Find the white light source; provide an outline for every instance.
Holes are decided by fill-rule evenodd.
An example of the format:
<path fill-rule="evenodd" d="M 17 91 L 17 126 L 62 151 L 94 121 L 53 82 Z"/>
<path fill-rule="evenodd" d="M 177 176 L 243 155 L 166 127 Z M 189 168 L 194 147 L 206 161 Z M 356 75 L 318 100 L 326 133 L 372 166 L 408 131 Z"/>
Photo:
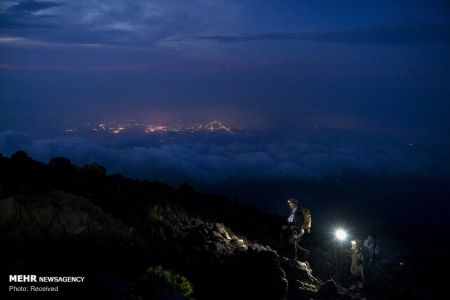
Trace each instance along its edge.
<path fill-rule="evenodd" d="M 343 241 L 347 239 L 348 235 L 346 231 L 340 228 L 335 231 L 335 235 L 336 239 L 340 240 L 338 241 Z"/>

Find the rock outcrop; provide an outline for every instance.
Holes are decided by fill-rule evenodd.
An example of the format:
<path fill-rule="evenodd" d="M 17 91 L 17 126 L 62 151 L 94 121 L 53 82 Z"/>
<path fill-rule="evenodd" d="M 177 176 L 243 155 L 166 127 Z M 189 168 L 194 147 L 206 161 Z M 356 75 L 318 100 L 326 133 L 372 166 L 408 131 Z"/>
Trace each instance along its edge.
<path fill-rule="evenodd" d="M 50 166 L 32 161 L 22 153 L 12 160 L 0 156 L 0 218 L 1 242 L 3 254 L 0 259 L 0 267 L 11 272 L 22 272 L 28 270 L 39 270 L 47 272 L 69 272 L 86 273 L 92 281 L 79 295 L 101 294 L 108 289 L 108 298 L 115 299 L 154 299 L 155 295 L 163 299 L 184 297 L 170 292 L 162 292 L 162 287 L 150 286 L 141 279 L 149 266 L 161 266 L 187 278 L 194 286 L 194 299 L 268 299 L 277 300 L 300 299 L 317 299 L 337 296 L 337 290 L 332 290 L 315 277 L 308 263 L 286 258 L 263 241 L 276 239 L 272 233 L 279 229 L 277 219 L 220 198 L 209 198 L 184 187 L 178 191 L 159 183 L 139 182 L 95 171 L 99 168 L 78 168 L 65 159 L 53 160 Z"/>
<path fill-rule="evenodd" d="M 12 237 L 22 239 L 37 239 L 46 236 L 56 238 L 64 236 L 91 235 L 108 235 L 116 237 L 126 236 L 127 228 L 119 221 L 104 213 L 101 208 L 82 197 L 79 197 L 59 191 L 55 191 L 48 194 L 30 197 L 26 198 L 22 197 L 18 198 L 10 197 L 6 199 L 0 200 L 0 228 L 7 229 L 7 233 Z"/>

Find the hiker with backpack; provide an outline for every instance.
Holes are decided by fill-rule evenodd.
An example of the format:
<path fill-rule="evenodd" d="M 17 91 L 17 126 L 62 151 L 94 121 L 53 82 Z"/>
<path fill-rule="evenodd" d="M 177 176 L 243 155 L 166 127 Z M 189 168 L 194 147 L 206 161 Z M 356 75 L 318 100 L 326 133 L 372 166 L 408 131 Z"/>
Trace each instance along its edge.
<path fill-rule="evenodd" d="M 376 262 L 376 259 L 379 254 L 379 248 L 377 244 L 376 236 L 377 235 L 373 233 L 369 233 L 367 238 L 363 243 L 363 248 L 366 264 L 365 262 L 365 267 L 370 271 L 373 269 Z"/>
<path fill-rule="evenodd" d="M 372 233 L 369 233 L 367 239 L 363 241 L 362 249 L 364 257 L 363 272 L 364 286 L 370 286 L 373 282 L 374 277 L 377 258 L 379 254 L 379 248 L 377 244 L 376 234 Z"/>
<path fill-rule="evenodd" d="M 294 258 L 297 259 L 297 253 L 298 245 L 305 232 L 305 230 L 309 233 L 311 229 L 311 215 L 308 209 L 298 205 L 298 201 L 295 199 L 289 199 L 288 203 L 290 210 L 290 214 L 287 219 L 287 223 L 282 227 L 281 240 L 288 239 L 288 243 L 294 245 Z M 285 239 L 282 238 L 285 237 Z"/>

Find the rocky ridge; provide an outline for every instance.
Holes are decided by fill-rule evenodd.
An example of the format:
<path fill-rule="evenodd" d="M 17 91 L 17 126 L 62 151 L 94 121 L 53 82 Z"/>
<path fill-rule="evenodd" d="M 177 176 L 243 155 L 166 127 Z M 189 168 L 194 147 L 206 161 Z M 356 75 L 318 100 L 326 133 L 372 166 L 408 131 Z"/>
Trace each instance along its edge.
<path fill-rule="evenodd" d="M 239 206 L 216 200 L 208 202 L 207 208 L 214 207 L 217 212 L 206 209 L 199 194 L 185 186 L 178 191 L 156 183 L 138 182 L 107 175 L 101 169 L 94 166 L 79 168 L 62 159 L 47 165 L 33 161 L 21 153 L 10 159 L 1 156 L 0 229 L 4 255 L 0 263 L 8 272 L 34 269 L 55 272 L 61 270 L 88 273 L 93 283 L 74 296 L 88 297 L 103 293 L 105 288 L 110 291 L 113 299 L 155 299 L 155 291 L 165 287 L 149 286 L 142 278 L 147 267 L 161 265 L 187 278 L 194 285 L 194 299 L 312 299 L 345 298 L 335 290 L 331 289 L 329 281 L 321 290 L 322 282 L 314 276 L 308 263 L 287 258 L 271 247 L 262 242 L 265 232 L 244 221 L 238 222 L 219 211 L 225 207 L 239 215 Z M 55 183 L 43 188 L 39 184 L 35 188 L 19 175 L 23 172 L 46 176 L 38 181 L 58 177 Z M 92 181 L 101 186 L 111 184 L 124 195 L 129 195 L 126 200 L 120 195 L 107 199 L 100 188 L 92 188 Z M 254 217 L 259 220 L 264 217 L 271 220 L 260 224 L 275 224 L 272 218 L 255 212 Z M 162 299 L 181 296 L 168 293 L 156 293 Z M 77 180 L 76 187 L 72 182 L 65 184 L 68 179 Z M 139 195 L 130 186 L 139 187 Z M 247 215 L 253 210 L 243 208 Z M 220 222 L 231 219 L 231 224 Z"/>

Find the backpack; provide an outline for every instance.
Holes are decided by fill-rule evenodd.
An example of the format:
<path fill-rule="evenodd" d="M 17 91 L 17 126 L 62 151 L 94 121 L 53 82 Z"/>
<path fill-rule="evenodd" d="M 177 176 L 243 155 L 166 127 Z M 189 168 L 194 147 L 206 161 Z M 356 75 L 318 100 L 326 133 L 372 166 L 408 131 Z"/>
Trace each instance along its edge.
<path fill-rule="evenodd" d="M 303 216 L 303 227 L 309 234 L 311 231 L 312 217 L 311 213 L 309 209 L 305 207 L 301 207 L 301 211 Z"/>

